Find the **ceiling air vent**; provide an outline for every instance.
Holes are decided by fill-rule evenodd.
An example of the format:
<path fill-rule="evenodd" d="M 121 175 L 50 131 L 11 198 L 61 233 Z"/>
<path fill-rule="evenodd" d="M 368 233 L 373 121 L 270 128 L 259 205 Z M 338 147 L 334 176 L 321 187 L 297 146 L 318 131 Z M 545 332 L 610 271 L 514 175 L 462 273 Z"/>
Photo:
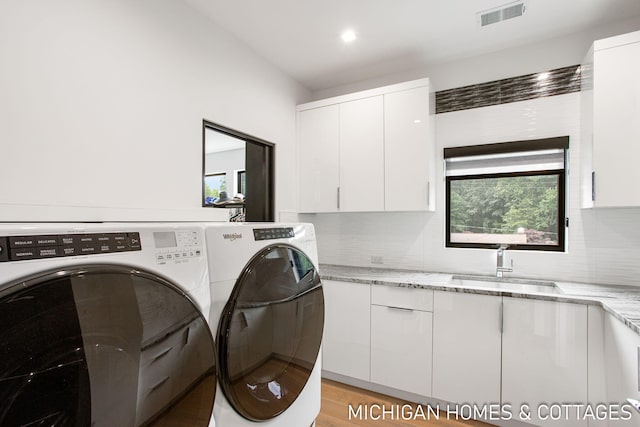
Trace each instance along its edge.
<path fill-rule="evenodd" d="M 525 5 L 521 2 L 516 3 L 512 3 L 495 8 L 479 12 L 480 20 L 480 24 L 482 27 L 502 21 L 518 17 L 523 15 L 525 11 Z"/>

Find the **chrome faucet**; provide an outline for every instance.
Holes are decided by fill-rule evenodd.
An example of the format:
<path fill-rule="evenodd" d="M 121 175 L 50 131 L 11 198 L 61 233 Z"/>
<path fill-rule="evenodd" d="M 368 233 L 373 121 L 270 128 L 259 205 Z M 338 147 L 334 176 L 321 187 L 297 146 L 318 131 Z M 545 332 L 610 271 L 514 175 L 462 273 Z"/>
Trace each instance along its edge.
<path fill-rule="evenodd" d="M 500 245 L 497 252 L 496 278 L 502 278 L 504 272 L 513 272 L 513 259 L 511 259 L 511 266 L 509 267 L 505 266 L 505 260 L 506 262 L 505 253 L 508 248 L 508 245 Z"/>

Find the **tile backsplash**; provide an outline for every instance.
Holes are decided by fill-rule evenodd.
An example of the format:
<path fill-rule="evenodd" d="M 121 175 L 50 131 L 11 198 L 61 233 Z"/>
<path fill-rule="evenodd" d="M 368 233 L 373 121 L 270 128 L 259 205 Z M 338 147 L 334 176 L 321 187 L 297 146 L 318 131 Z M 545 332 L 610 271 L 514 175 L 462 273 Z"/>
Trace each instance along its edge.
<path fill-rule="evenodd" d="M 492 143 L 570 135 L 569 160 L 568 215 L 570 222 L 568 233 L 568 250 L 564 253 L 524 251 L 507 251 L 507 257 L 514 260 L 514 272 L 509 276 L 606 284 L 640 285 L 640 208 L 580 210 L 580 93 L 575 92 L 561 95 L 438 114 L 435 119 L 436 149 L 436 212 L 300 214 L 297 220 L 315 223 L 320 262 L 329 264 L 412 269 L 438 272 L 477 274 L 495 274 L 496 250 L 445 248 L 443 152 L 444 147 Z"/>
<path fill-rule="evenodd" d="M 575 65 L 539 73 L 535 73 L 447 90 L 436 92 L 435 96 L 436 114 L 521 101 L 543 97 L 560 95 L 580 91 L 581 80 L 580 76 L 581 66 Z"/>

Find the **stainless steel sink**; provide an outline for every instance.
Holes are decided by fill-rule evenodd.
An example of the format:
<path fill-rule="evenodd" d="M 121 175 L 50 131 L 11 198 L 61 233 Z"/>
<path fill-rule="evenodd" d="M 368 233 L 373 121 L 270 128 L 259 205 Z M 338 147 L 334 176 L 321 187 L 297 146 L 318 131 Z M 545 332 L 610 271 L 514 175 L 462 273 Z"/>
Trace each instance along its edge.
<path fill-rule="evenodd" d="M 557 294 L 563 292 L 553 282 L 535 281 L 508 278 L 502 279 L 479 276 L 457 276 L 453 276 L 450 285 L 457 286 L 468 288 L 477 288 L 529 293 L 548 293 Z"/>

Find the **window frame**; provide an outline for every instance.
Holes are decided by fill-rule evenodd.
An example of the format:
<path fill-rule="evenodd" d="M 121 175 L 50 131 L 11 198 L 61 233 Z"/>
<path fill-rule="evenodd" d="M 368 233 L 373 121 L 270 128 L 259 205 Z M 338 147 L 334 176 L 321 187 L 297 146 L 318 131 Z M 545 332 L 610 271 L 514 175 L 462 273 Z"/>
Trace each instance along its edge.
<path fill-rule="evenodd" d="M 451 242 L 451 182 L 461 180 L 503 178 L 512 178 L 526 176 L 558 176 L 558 241 L 557 245 L 537 244 L 506 244 L 510 250 L 521 250 L 555 252 L 566 252 L 567 231 L 568 227 L 567 202 L 568 149 L 569 136 L 566 137 L 549 138 L 540 140 L 531 140 L 463 147 L 445 148 L 445 159 L 449 158 L 470 156 L 543 150 L 549 148 L 562 148 L 564 152 L 564 169 L 556 169 L 532 171 L 445 176 L 445 248 L 463 248 L 496 249 L 501 244 L 489 243 Z"/>
<path fill-rule="evenodd" d="M 207 129 L 222 133 L 245 141 L 245 171 L 249 171 L 246 175 L 246 188 L 250 190 L 255 187 L 255 194 L 245 199 L 244 205 L 247 222 L 275 222 L 275 152 L 276 144 L 204 119 L 202 123 L 202 176 L 206 176 L 206 133 Z M 216 208 L 215 206 L 204 204 L 205 187 L 202 179 L 202 207 L 209 208 Z M 251 169 L 251 165 L 259 162 L 260 168 Z M 230 197 L 234 194 L 228 193 Z"/>
<path fill-rule="evenodd" d="M 242 178 L 244 175 L 245 179 L 245 187 L 246 185 L 246 169 L 242 169 L 244 170 L 237 170 L 236 173 L 236 180 L 237 184 L 236 193 L 244 194 L 247 191 L 243 191 L 242 184 Z"/>

